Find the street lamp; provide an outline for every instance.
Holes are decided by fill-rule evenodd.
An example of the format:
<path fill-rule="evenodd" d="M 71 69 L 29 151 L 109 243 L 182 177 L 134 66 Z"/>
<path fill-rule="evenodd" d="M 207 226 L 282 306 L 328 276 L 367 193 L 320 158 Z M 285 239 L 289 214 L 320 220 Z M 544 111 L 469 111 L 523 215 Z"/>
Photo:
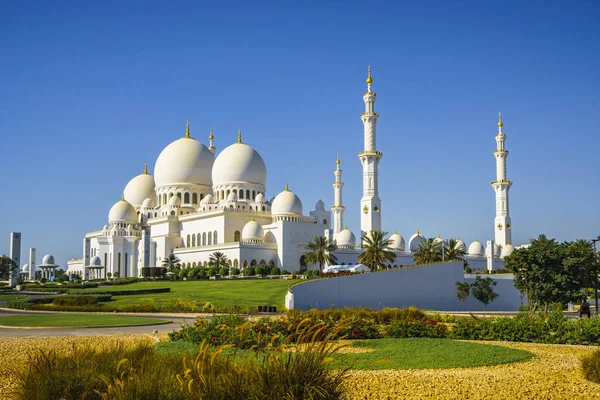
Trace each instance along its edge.
<path fill-rule="evenodd" d="M 592 239 L 594 250 L 594 280 L 595 302 L 595 307 L 596 315 L 598 315 L 598 291 L 597 282 L 598 278 L 597 263 L 597 259 L 596 242 L 600 241 L 600 237 L 599 235 L 597 239 Z"/>

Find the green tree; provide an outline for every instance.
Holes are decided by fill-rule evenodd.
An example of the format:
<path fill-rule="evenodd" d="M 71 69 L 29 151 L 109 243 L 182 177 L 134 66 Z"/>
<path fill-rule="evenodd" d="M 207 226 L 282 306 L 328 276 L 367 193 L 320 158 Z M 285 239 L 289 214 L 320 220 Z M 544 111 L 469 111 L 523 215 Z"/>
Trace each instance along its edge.
<path fill-rule="evenodd" d="M 244 274 L 244 276 L 255 276 L 256 274 L 256 268 L 253 266 L 249 266 L 245 268 L 243 272 Z"/>
<path fill-rule="evenodd" d="M 464 301 L 468 298 L 470 294 L 471 286 L 468 282 L 463 282 L 457 281 L 456 283 L 457 293 L 457 297 L 461 302 L 460 306 L 460 310 L 462 310 L 462 308 Z"/>
<path fill-rule="evenodd" d="M 458 241 L 455 239 L 449 239 L 444 246 L 443 251 L 443 256 L 444 260 L 449 261 L 461 261 L 465 262 L 466 250 L 462 247 L 458 247 Z"/>
<path fill-rule="evenodd" d="M 225 268 L 229 271 L 228 259 L 226 255 L 221 252 L 213 252 L 209 257 L 209 266 L 214 268 L 218 271 L 222 270 L 221 269 L 221 268 Z"/>
<path fill-rule="evenodd" d="M 322 270 L 323 264 L 333 265 L 337 264 L 337 258 L 335 254 L 333 254 L 337 248 L 335 244 L 331 243 L 325 236 L 317 236 L 314 240 L 306 245 L 308 252 L 304 255 L 306 264 L 319 265 L 319 274 Z"/>
<path fill-rule="evenodd" d="M 371 270 L 382 269 L 386 267 L 386 264 L 394 263 L 396 259 L 396 253 L 390 249 L 391 242 L 390 238 L 386 238 L 387 232 L 379 230 L 372 230 L 367 234 L 363 234 L 362 239 L 362 246 L 363 252 L 358 257 L 358 262 L 369 266 Z"/>
<path fill-rule="evenodd" d="M 299 259 L 300 271 L 302 274 L 305 270 L 306 272 L 307 266 L 306 259 L 305 255 L 301 255 Z"/>
<path fill-rule="evenodd" d="M 422 265 L 429 264 L 442 261 L 442 248 L 440 244 L 436 239 L 428 238 L 424 242 L 420 243 L 417 250 L 414 254 L 415 263 L 418 265 Z"/>
<path fill-rule="evenodd" d="M 181 269 L 181 263 L 179 258 L 173 253 L 172 253 L 162 261 L 162 266 L 164 269 L 165 267 L 168 272 L 175 272 L 180 269 Z"/>
<path fill-rule="evenodd" d="M 484 312 L 487 308 L 487 305 L 495 300 L 499 295 L 495 292 L 494 292 L 493 288 L 497 283 L 496 281 L 489 277 L 482 278 L 478 275 L 475 280 L 471 285 L 471 292 L 473 297 L 484 304 Z"/>
<path fill-rule="evenodd" d="M 0 256 L 0 280 L 9 280 L 11 275 L 12 274 L 16 273 L 19 267 L 18 266 L 12 259 L 6 256 L 2 256 L 1 258 Z"/>

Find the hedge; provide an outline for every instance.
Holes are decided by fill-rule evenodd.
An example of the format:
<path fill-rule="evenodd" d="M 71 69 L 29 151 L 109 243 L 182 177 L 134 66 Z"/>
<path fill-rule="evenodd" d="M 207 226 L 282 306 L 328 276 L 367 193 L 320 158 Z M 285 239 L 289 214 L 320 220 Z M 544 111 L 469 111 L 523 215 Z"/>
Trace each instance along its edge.
<path fill-rule="evenodd" d="M 165 293 L 170 292 L 171 288 L 155 288 L 153 289 L 142 289 L 120 290 L 99 290 L 91 292 L 84 290 L 69 290 L 69 294 L 75 295 L 108 294 L 113 296 L 134 295 L 154 294 L 159 293 Z"/>

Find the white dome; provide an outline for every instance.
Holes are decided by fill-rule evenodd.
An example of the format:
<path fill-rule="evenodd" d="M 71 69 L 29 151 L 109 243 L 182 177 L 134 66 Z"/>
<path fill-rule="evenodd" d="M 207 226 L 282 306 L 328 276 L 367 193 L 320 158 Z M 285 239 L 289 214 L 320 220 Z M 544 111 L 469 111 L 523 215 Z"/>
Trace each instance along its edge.
<path fill-rule="evenodd" d="M 258 193 L 255 198 L 255 202 L 258 203 L 263 203 L 265 202 L 265 198 L 263 194 L 262 193 Z"/>
<path fill-rule="evenodd" d="M 201 204 L 206 204 L 211 203 L 213 202 L 213 198 L 212 194 L 209 194 L 201 200 Z"/>
<path fill-rule="evenodd" d="M 55 264 L 55 260 L 53 256 L 49 254 L 46 254 L 42 259 L 42 264 L 40 265 L 53 265 Z"/>
<path fill-rule="evenodd" d="M 389 238 L 391 242 L 390 246 L 393 250 L 397 250 L 404 251 L 405 249 L 405 241 L 403 237 L 396 232 L 396 233 L 392 234 Z"/>
<path fill-rule="evenodd" d="M 248 145 L 243 143 L 234 143 L 226 148 L 217 156 L 212 169 L 212 180 L 214 186 L 231 183 L 241 183 L 243 182 L 257 184 L 262 186 L 266 186 L 266 167 L 264 161 L 258 152 Z"/>
<path fill-rule="evenodd" d="M 212 185 L 211 176 L 211 172 L 214 161 L 214 155 L 207 147 L 195 139 L 189 137 L 185 137 L 177 140 L 168 145 L 160 154 L 157 159 L 154 170 L 156 186 L 174 185 L 181 184 Z"/>
<path fill-rule="evenodd" d="M 413 234 L 409 240 L 409 250 L 410 252 L 414 252 L 418 251 L 419 247 L 419 245 L 425 242 L 425 238 L 421 235 L 419 231 L 418 231 L 414 234 Z"/>
<path fill-rule="evenodd" d="M 181 199 L 178 197 L 180 196 L 173 195 L 175 196 L 171 196 L 168 201 L 168 205 L 171 206 L 180 207 L 181 205 Z"/>
<path fill-rule="evenodd" d="M 325 205 L 323 201 L 321 200 L 320 200 L 316 203 L 315 208 L 315 210 L 322 211 L 326 210 L 325 209 Z"/>
<path fill-rule="evenodd" d="M 298 215 L 302 215 L 303 211 L 302 203 L 298 196 L 296 195 L 286 187 L 286 189 L 277 195 L 274 199 L 272 203 L 271 210 L 272 215 L 288 215 L 293 214 Z"/>
<path fill-rule="evenodd" d="M 29 264 L 25 264 L 21 267 L 21 271 L 24 272 L 29 272 Z"/>
<path fill-rule="evenodd" d="M 264 237 L 264 231 L 262 227 L 257 221 L 251 220 L 245 225 L 242 231 L 242 241 L 248 241 L 250 240 L 255 241 L 262 241 Z"/>
<path fill-rule="evenodd" d="M 465 251 L 466 251 L 466 246 L 464 242 L 459 238 L 456 241 L 455 249 L 461 249 Z"/>
<path fill-rule="evenodd" d="M 142 173 L 129 181 L 124 190 L 124 199 L 135 207 L 141 206 L 144 200 L 147 198 L 154 200 L 156 198 L 154 177 L 147 173 Z"/>
<path fill-rule="evenodd" d="M 128 202 L 122 199 L 111 207 L 108 218 L 110 223 L 137 223 L 137 214 L 135 208 Z"/>
<path fill-rule="evenodd" d="M 227 197 L 227 200 L 230 201 L 237 201 L 238 199 L 238 197 L 236 193 L 235 192 L 231 192 Z"/>
<path fill-rule="evenodd" d="M 155 207 L 155 203 L 153 199 L 151 198 L 146 198 L 142 203 L 142 207 L 145 208 L 153 208 Z"/>
<path fill-rule="evenodd" d="M 442 238 L 439 236 L 436 238 L 435 238 L 433 242 L 434 244 L 439 246 L 440 248 L 445 247 L 446 243 L 446 241 Z"/>
<path fill-rule="evenodd" d="M 482 244 L 476 239 L 475 241 L 471 243 L 468 249 L 468 254 L 471 256 L 484 256 L 484 248 Z"/>
<path fill-rule="evenodd" d="M 100 257 L 96 256 L 93 256 L 90 261 L 90 265 L 95 266 L 101 266 L 101 261 Z"/>
<path fill-rule="evenodd" d="M 508 256 L 512 254 L 514 250 L 514 248 L 512 244 L 507 244 L 502 248 L 501 253 L 501 257 L 503 258 Z"/>
<path fill-rule="evenodd" d="M 341 247 L 344 246 L 355 246 L 356 242 L 356 239 L 354 234 L 347 228 L 345 228 L 337 234 L 335 239 L 336 243 L 336 245 Z"/>
<path fill-rule="evenodd" d="M 501 250 L 499 246 L 495 243 L 494 242 L 493 249 L 493 257 L 500 257 L 501 255 Z"/>

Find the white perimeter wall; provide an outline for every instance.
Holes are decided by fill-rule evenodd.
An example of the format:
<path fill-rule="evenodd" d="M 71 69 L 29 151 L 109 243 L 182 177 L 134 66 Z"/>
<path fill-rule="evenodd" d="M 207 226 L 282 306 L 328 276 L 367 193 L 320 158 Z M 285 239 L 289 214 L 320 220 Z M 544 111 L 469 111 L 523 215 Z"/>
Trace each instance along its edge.
<path fill-rule="evenodd" d="M 378 309 L 386 307 L 401 308 L 413 306 L 423 309 L 431 309 L 443 311 L 459 311 L 460 303 L 456 296 L 455 281 L 466 281 L 472 283 L 475 279 L 473 275 L 464 276 L 462 262 L 451 262 L 438 264 L 377 272 L 311 281 L 293 286 L 286 297 L 286 307 L 303 310 L 314 308 L 321 309 L 351 307 L 363 307 Z M 500 296 L 486 308 L 491 311 L 506 311 L 517 310 L 521 303 L 520 292 L 514 287 L 512 277 L 496 277 L 492 275 L 483 275 L 492 277 L 497 283 L 494 289 Z M 483 311 L 483 305 L 471 296 L 464 304 L 462 310 Z"/>

